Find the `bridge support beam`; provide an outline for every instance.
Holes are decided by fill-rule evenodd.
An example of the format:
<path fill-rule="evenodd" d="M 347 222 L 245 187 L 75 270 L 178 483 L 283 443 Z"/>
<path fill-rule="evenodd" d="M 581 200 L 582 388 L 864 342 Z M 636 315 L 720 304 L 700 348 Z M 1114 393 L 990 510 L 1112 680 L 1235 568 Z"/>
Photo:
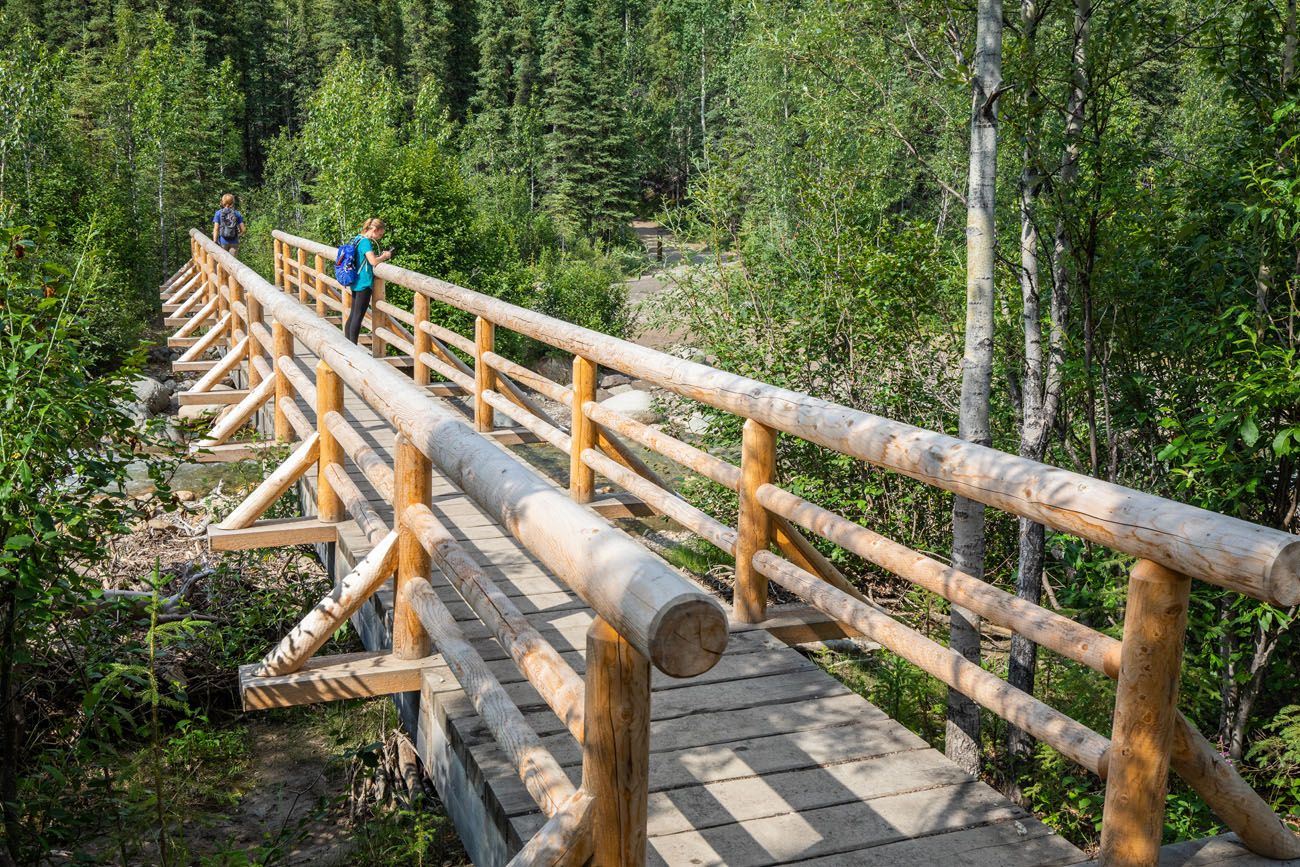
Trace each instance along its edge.
<path fill-rule="evenodd" d="M 1190 592 L 1190 578 L 1147 560 L 1138 560 L 1130 576 L 1103 817 L 1100 865 L 1107 867 L 1156 867 L 1159 857 L 1174 731 L 1178 722 L 1177 699 Z"/>

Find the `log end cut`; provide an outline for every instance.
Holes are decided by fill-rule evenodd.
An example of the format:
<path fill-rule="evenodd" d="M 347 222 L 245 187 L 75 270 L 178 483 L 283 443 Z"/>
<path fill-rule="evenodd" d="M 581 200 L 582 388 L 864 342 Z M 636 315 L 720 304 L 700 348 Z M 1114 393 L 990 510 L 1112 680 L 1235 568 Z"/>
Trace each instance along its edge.
<path fill-rule="evenodd" d="M 722 607 L 716 600 L 698 593 L 683 594 L 660 607 L 652 623 L 650 633 L 650 659 L 659 670 L 673 677 L 686 678 L 697 676 L 711 669 L 723 655 L 728 642 L 728 627 L 726 615 Z"/>
<path fill-rule="evenodd" d="M 1268 570 L 1267 580 L 1269 600 L 1280 607 L 1287 608 L 1300 604 L 1300 537 L 1281 548 Z"/>

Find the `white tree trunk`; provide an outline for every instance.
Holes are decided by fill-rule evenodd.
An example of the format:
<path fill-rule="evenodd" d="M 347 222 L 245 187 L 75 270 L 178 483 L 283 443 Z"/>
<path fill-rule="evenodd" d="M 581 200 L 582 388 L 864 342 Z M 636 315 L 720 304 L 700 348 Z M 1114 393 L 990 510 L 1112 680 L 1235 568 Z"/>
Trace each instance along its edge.
<path fill-rule="evenodd" d="M 991 444 L 989 413 L 993 355 L 995 241 L 995 203 L 997 160 L 997 100 L 1001 86 L 1002 0 L 978 0 L 970 133 L 970 152 L 967 207 L 967 303 L 959 423 L 959 434 L 963 439 L 985 445 Z M 980 708 L 972 701 L 951 689 L 948 698 L 946 755 L 969 773 L 978 774 L 980 767 Z M 984 505 L 957 496 L 954 503 L 952 560 L 955 568 L 979 578 L 984 572 Z M 950 646 L 977 664 L 980 658 L 979 619 L 974 613 L 953 605 L 950 632 Z"/>
<path fill-rule="evenodd" d="M 1063 221 L 1058 219 L 1054 252 L 1048 352 L 1043 350 L 1039 255 L 1041 239 L 1036 220 L 1036 206 L 1043 179 L 1039 166 L 1039 120 L 1036 116 L 1027 127 L 1024 170 L 1021 181 L 1021 277 L 1025 360 L 1020 455 L 1042 461 L 1057 415 L 1062 384 L 1061 373 L 1072 270 L 1069 263 L 1061 260 L 1066 240 Z M 1086 42 L 1090 0 L 1076 0 L 1070 93 L 1067 97 L 1065 141 L 1058 191 L 1067 196 L 1077 174 L 1083 103 L 1086 92 Z M 1019 522 L 1017 596 L 1037 604 L 1041 598 L 1045 535 L 1043 526 L 1021 518 Z M 1033 694 L 1038 646 L 1017 633 L 1012 638 L 1007 677 L 1011 685 Z M 1032 738 L 1012 725 L 1008 729 L 1008 747 L 1012 765 L 1012 788 L 1015 792 L 1016 764 L 1032 757 Z M 1033 68 L 1033 40 L 1043 12 L 1033 0 L 1025 0 L 1023 8 L 1029 67 Z M 1030 102 L 1037 102 L 1037 90 L 1030 86 Z"/>

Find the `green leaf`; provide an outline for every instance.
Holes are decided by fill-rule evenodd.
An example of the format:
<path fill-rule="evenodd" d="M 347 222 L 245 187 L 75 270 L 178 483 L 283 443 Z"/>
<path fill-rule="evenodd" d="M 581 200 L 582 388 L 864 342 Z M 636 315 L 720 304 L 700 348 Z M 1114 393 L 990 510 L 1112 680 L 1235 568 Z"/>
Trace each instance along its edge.
<path fill-rule="evenodd" d="M 1240 428 L 1240 434 L 1244 443 L 1248 446 L 1254 446 L 1259 439 L 1260 433 L 1253 416 L 1249 416 L 1242 424 Z"/>

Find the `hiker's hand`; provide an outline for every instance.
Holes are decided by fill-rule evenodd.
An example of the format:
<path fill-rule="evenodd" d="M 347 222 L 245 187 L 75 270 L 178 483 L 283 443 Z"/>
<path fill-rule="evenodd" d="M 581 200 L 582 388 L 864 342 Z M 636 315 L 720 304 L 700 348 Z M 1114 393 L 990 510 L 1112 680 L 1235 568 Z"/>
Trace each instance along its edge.
<path fill-rule="evenodd" d="M 383 253 L 381 257 L 381 261 L 387 261 L 392 258 L 394 252 L 394 248 L 390 248 Z"/>

